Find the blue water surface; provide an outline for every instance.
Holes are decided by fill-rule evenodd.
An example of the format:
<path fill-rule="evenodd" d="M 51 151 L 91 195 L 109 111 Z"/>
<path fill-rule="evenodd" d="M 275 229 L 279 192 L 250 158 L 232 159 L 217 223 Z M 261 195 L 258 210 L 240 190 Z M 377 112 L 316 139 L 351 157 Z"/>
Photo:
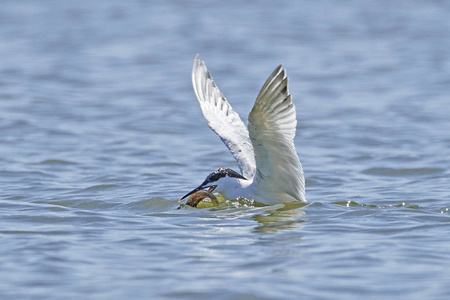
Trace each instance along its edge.
<path fill-rule="evenodd" d="M 447 299 L 450 294 L 450 100 L 450 3 L 443 1 L 225 1 L 84 1 L 4 0 L 0 6 L 0 290 L 1 299 L 231 299 Z M 205 61 L 221 91 L 245 121 L 263 82 L 281 62 L 286 67 L 298 119 L 296 147 L 305 171 L 308 205 L 301 207 L 260 207 L 239 203 L 211 209 L 178 209 L 178 198 L 202 182 L 207 174 L 220 166 L 238 169 L 231 155 L 204 120 L 191 87 L 191 66 L 196 53 Z"/>

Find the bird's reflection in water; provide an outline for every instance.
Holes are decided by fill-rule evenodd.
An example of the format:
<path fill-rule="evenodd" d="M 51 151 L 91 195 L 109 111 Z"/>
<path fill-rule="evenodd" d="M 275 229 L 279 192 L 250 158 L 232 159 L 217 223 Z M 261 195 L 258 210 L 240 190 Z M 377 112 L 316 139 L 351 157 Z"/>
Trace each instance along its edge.
<path fill-rule="evenodd" d="M 297 203 L 293 203 L 279 204 L 272 206 L 261 214 L 254 215 L 252 218 L 260 224 L 255 228 L 255 232 L 262 233 L 275 233 L 279 231 L 290 230 L 301 228 L 302 224 L 305 220 L 301 218 L 305 213 L 301 208 L 307 205 L 304 203 Z"/>
<path fill-rule="evenodd" d="M 213 195 L 210 193 L 199 192 L 190 198 L 186 204 L 181 204 L 177 209 L 210 209 L 215 212 L 215 217 L 228 218 L 232 215 L 234 219 L 238 215 L 249 215 L 254 221 L 258 222 L 255 231 L 261 233 L 275 233 L 281 230 L 291 230 L 301 228 L 301 224 L 306 221 L 300 218 L 306 213 L 301 208 L 309 204 L 300 202 L 282 203 L 269 206 L 244 198 L 239 198 L 231 200 L 226 200 L 222 195 L 218 194 Z M 250 208 L 250 211 L 241 211 L 242 208 Z M 210 198 L 214 199 L 211 202 Z"/>

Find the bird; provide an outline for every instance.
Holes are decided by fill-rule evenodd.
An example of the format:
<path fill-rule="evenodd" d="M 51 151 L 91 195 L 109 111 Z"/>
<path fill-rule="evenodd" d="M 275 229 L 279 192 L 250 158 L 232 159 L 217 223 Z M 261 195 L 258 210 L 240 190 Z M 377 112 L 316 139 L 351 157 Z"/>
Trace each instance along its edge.
<path fill-rule="evenodd" d="M 192 79 L 193 89 L 203 114 L 210 128 L 218 135 L 234 157 L 241 172 L 237 172 L 229 168 L 219 168 L 209 174 L 200 185 L 182 197 L 179 202 L 196 192 L 206 189 L 210 192 L 216 192 L 220 194 L 226 199 L 244 198 L 268 205 L 273 205 L 281 203 L 298 202 L 306 203 L 304 172 L 294 144 L 297 123 L 296 110 L 291 95 L 288 90 L 288 78 L 285 70 L 281 64 L 274 70 L 260 90 L 253 107 L 248 117 L 247 127 L 220 91 L 213 79 L 205 64 L 196 54 L 192 70 Z"/>

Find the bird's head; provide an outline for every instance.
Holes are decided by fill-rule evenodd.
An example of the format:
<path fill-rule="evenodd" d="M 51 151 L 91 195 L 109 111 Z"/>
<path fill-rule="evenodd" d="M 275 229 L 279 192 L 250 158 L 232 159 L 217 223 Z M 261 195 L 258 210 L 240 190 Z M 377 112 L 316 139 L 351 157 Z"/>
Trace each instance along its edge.
<path fill-rule="evenodd" d="M 203 183 L 196 188 L 185 195 L 180 199 L 180 201 L 194 193 L 201 190 L 208 189 L 208 192 L 212 192 L 215 191 L 220 193 L 230 187 L 235 186 L 238 180 L 242 179 L 246 180 L 246 178 L 237 172 L 227 168 L 219 168 L 207 176 Z"/>

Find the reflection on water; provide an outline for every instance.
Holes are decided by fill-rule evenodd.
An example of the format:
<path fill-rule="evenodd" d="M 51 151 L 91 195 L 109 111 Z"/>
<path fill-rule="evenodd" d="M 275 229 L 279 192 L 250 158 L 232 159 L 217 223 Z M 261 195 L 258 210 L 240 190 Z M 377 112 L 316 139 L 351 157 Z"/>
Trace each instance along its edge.
<path fill-rule="evenodd" d="M 255 228 L 255 232 L 262 233 L 276 233 L 277 231 L 284 230 L 300 229 L 301 223 L 305 222 L 305 220 L 299 218 L 306 213 L 300 209 L 308 204 L 302 203 L 288 203 L 269 206 L 248 199 L 240 198 L 235 200 L 225 201 L 221 201 L 220 206 L 215 206 L 211 203 L 207 201 L 203 205 L 199 205 L 195 208 L 183 204 L 178 207 L 178 209 L 186 209 L 190 210 L 195 209 L 210 209 L 212 213 L 219 213 L 223 211 L 228 213 L 230 208 L 249 209 L 249 213 L 252 219 L 259 223 Z"/>
<path fill-rule="evenodd" d="M 300 218 L 306 213 L 299 208 L 306 206 L 302 203 L 288 203 L 286 204 L 281 204 L 275 205 L 265 210 L 265 212 L 261 214 L 256 214 L 251 218 L 259 223 L 259 225 L 255 227 L 255 231 L 259 233 L 275 233 L 281 230 L 297 230 L 301 229 L 302 223 L 306 221 Z"/>
<path fill-rule="evenodd" d="M 194 209 L 210 209 L 212 213 L 215 213 L 223 211 L 228 212 L 230 208 L 250 209 L 251 218 L 259 223 L 259 225 L 255 227 L 255 231 L 261 233 L 275 233 L 281 230 L 301 229 L 300 224 L 306 221 L 299 218 L 306 213 L 300 209 L 308 204 L 302 203 L 286 203 L 269 206 L 256 202 L 253 200 L 242 198 L 231 200 L 225 200 L 220 194 L 216 194 L 219 204 L 215 205 L 207 199 L 203 200 L 194 208 L 186 204 L 182 204 L 176 209 L 186 209 L 190 210 Z"/>

